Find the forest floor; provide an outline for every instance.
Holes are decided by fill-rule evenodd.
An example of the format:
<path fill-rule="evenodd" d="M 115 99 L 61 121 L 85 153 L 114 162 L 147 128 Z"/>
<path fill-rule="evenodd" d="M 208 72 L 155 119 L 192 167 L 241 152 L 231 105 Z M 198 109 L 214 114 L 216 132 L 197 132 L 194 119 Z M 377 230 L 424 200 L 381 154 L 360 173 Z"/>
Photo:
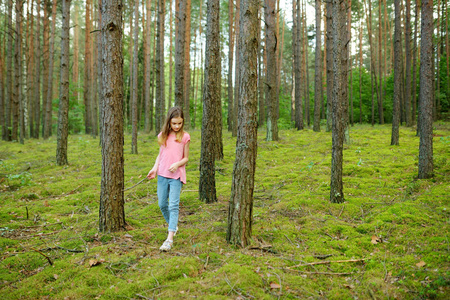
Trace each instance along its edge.
<path fill-rule="evenodd" d="M 374 126 L 358 124 L 350 129 L 351 144 L 344 146 L 344 182 L 345 204 L 329 203 L 331 154 L 331 132 L 281 130 L 279 142 L 265 142 L 265 130 L 259 130 L 253 213 L 253 241 L 250 247 L 240 248 L 226 243 L 228 202 L 230 197 L 236 139 L 224 130 L 224 160 L 217 162 L 216 176 L 218 203 L 204 204 L 198 200 L 200 148 L 200 130 L 191 130 L 190 160 L 187 166 L 188 182 L 182 190 L 179 229 L 172 252 L 160 253 L 159 248 L 166 236 L 167 228 L 158 207 L 156 193 L 156 181 L 146 181 L 125 192 L 125 212 L 129 230 L 112 234 L 103 234 L 98 231 L 98 218 L 101 172 L 101 152 L 98 140 L 86 135 L 70 135 L 69 140 L 69 166 L 55 166 L 56 136 L 46 140 L 26 140 L 24 144 L 0 142 L 0 289 L 1 299 L 279 299 L 448 299 L 450 295 L 450 253 L 449 232 L 450 210 L 450 122 L 434 123 L 434 156 L 435 178 L 417 181 L 419 140 L 414 129 L 402 127 L 400 131 L 400 146 L 390 146 L 391 125 Z M 159 150 L 154 135 L 140 134 L 138 140 L 139 155 L 131 154 L 131 135 L 125 136 L 125 188 L 131 187 L 144 178 L 153 164 Z"/>

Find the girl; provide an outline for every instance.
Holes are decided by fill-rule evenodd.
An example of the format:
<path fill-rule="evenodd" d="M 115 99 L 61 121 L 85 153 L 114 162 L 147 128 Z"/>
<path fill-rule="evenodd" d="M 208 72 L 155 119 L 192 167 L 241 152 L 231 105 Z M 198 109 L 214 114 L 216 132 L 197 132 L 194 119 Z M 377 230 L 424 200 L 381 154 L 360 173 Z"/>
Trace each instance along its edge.
<path fill-rule="evenodd" d="M 173 238 L 176 233 L 178 220 L 180 196 L 182 185 L 186 183 L 186 174 L 185 165 L 188 161 L 190 135 L 183 130 L 184 126 L 184 116 L 181 107 L 173 107 L 169 110 L 163 125 L 162 131 L 158 134 L 158 142 L 160 146 L 159 154 L 152 169 L 148 173 L 147 178 L 150 180 L 158 176 L 157 189 L 158 200 L 159 206 L 164 218 L 168 224 L 168 236 L 166 240 L 160 248 L 161 251 L 168 251 L 172 248 L 173 242 Z"/>

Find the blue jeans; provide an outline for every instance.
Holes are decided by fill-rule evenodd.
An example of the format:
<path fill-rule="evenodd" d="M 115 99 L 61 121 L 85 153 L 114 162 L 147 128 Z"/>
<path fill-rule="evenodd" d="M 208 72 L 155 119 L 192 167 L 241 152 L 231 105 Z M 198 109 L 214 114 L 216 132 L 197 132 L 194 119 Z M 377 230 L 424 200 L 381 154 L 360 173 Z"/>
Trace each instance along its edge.
<path fill-rule="evenodd" d="M 161 176 L 158 176 L 157 189 L 158 202 L 159 206 L 164 218 L 168 224 L 168 231 L 171 231 L 175 232 L 177 227 L 179 212 L 179 206 L 181 189 L 183 184 L 179 179 L 172 179 Z"/>

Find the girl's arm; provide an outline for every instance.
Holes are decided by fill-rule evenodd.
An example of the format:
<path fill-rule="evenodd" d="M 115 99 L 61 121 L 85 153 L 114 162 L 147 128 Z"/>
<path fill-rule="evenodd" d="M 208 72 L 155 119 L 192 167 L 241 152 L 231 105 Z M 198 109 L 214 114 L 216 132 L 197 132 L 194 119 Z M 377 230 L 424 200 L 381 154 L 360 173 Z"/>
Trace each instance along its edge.
<path fill-rule="evenodd" d="M 159 155 L 158 155 L 155 161 L 155 163 L 153 167 L 149 172 L 147 176 L 148 179 L 150 180 L 156 177 L 157 172 L 159 164 Z"/>
<path fill-rule="evenodd" d="M 190 141 L 189 141 L 185 144 L 184 149 L 184 155 L 182 159 L 178 162 L 174 163 L 170 166 L 169 171 L 173 173 L 177 171 L 178 168 L 184 165 L 188 162 L 189 158 L 189 145 Z"/>

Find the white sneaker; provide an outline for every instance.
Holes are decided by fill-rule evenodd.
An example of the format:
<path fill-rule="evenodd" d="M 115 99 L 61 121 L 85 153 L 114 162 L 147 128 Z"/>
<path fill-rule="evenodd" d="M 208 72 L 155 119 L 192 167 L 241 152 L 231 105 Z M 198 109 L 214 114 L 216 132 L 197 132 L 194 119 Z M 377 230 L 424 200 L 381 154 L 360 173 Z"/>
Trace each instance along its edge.
<path fill-rule="evenodd" d="M 173 241 L 166 240 L 160 248 L 160 251 L 165 251 L 163 252 L 169 251 L 171 250 L 173 243 Z"/>

